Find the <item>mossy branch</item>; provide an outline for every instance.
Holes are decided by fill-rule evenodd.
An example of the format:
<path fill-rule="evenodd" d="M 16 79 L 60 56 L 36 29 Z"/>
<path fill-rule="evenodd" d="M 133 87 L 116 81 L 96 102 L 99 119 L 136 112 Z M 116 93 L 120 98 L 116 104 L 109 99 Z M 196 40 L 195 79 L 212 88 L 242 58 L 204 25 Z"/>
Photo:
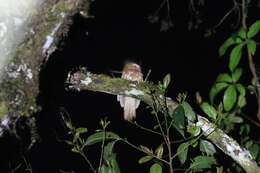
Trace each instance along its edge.
<path fill-rule="evenodd" d="M 79 91 L 90 90 L 88 91 L 101 92 L 106 93 L 114 95 L 123 95 L 136 98 L 147 104 L 152 106 L 154 99 L 152 98 L 156 97 L 158 101 L 163 103 L 165 100 L 163 93 L 160 88 L 156 85 L 150 82 L 142 82 L 138 83 L 119 78 L 113 78 L 109 76 L 102 74 L 93 74 L 84 70 L 79 71 L 69 75 L 68 78 L 69 89 L 74 89 Z M 218 128 L 212 123 L 207 119 L 197 114 L 197 119 L 196 126 L 200 127 L 203 132 L 204 136 L 213 143 L 227 155 L 231 157 L 235 161 L 248 173 L 260 173 L 260 169 L 257 164 L 253 159 L 249 151 L 242 147 L 232 138 Z M 167 97 L 166 100 L 169 111 L 172 112 L 177 108 L 178 104 L 171 98 Z"/>

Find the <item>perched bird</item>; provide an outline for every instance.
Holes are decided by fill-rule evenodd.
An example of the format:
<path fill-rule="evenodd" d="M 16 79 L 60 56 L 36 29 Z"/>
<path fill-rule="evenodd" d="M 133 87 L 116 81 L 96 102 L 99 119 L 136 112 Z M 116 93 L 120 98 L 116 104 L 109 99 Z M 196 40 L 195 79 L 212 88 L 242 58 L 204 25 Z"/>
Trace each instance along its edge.
<path fill-rule="evenodd" d="M 134 118 L 136 117 L 136 110 L 138 107 L 140 103 L 140 100 L 135 99 L 135 98 L 119 95 L 118 94 L 117 99 L 120 103 L 121 106 L 124 110 L 124 119 L 130 121 Z M 143 75 L 141 69 L 141 68 L 138 64 L 130 62 L 128 63 L 126 63 L 122 71 L 122 76 L 120 77 L 131 81 L 136 81 L 138 82 L 143 81 Z"/>

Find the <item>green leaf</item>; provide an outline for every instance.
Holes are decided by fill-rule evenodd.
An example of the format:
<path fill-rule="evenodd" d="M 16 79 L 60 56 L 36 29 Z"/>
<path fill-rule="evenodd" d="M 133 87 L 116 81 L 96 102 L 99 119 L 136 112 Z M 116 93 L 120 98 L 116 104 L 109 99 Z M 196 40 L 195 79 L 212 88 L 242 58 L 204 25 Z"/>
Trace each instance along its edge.
<path fill-rule="evenodd" d="M 239 134 L 243 136 L 248 136 L 250 132 L 250 125 L 248 124 L 244 124 L 240 126 L 240 129 Z"/>
<path fill-rule="evenodd" d="M 249 49 L 250 54 L 254 55 L 256 51 L 256 42 L 253 40 L 249 40 L 247 43 L 248 51 Z"/>
<path fill-rule="evenodd" d="M 155 151 L 156 155 L 158 158 L 162 158 L 164 150 L 163 145 L 162 143 Z"/>
<path fill-rule="evenodd" d="M 194 148 L 196 148 L 198 145 L 198 141 L 196 139 L 193 141 L 194 140 L 190 141 L 190 145 Z M 194 143 L 194 141 L 195 141 L 195 142 Z"/>
<path fill-rule="evenodd" d="M 76 132 L 73 138 L 73 143 L 75 143 L 79 138 L 80 140 L 80 133 L 78 133 Z"/>
<path fill-rule="evenodd" d="M 156 163 L 154 163 L 150 168 L 150 173 L 162 173 L 162 168 L 160 164 Z"/>
<path fill-rule="evenodd" d="M 211 168 L 212 165 L 216 163 L 216 161 L 213 157 L 207 156 L 198 156 L 196 157 L 195 157 L 191 165 L 190 164 L 190 169 L 197 171 L 208 168 Z"/>
<path fill-rule="evenodd" d="M 196 120 L 196 116 L 195 113 L 189 103 L 188 103 L 184 101 L 185 102 L 181 102 L 183 103 L 181 104 L 184 110 L 186 118 L 191 122 L 194 122 Z"/>
<path fill-rule="evenodd" d="M 234 37 L 235 36 L 232 36 L 230 37 L 220 46 L 219 51 L 219 56 L 223 56 L 224 55 L 226 51 L 231 45 L 236 44 Z"/>
<path fill-rule="evenodd" d="M 109 172 L 106 173 L 119 173 L 121 172 L 119 166 L 117 162 L 116 155 L 113 151 L 114 146 L 117 141 L 112 141 L 114 142 L 109 142 L 104 148 L 104 153 L 103 157 L 104 161 L 102 166 L 106 167 L 107 169 L 105 170 Z"/>
<path fill-rule="evenodd" d="M 225 90 L 223 100 L 224 110 L 226 111 L 230 111 L 233 107 L 237 99 L 237 94 L 236 89 L 234 85 L 231 85 Z"/>
<path fill-rule="evenodd" d="M 0 118 L 1 118 L 8 114 L 8 107 L 6 103 L 5 102 L 1 102 L 0 105 Z"/>
<path fill-rule="evenodd" d="M 110 159 L 112 169 L 111 170 L 110 172 L 113 173 L 121 173 L 119 166 L 116 159 L 116 154 L 113 154 L 112 157 L 111 161 Z"/>
<path fill-rule="evenodd" d="M 109 170 L 110 172 L 109 167 L 105 166 L 105 164 L 102 164 L 100 171 L 100 173 L 110 173 Z"/>
<path fill-rule="evenodd" d="M 115 153 L 113 151 L 115 143 L 117 142 L 115 141 L 111 142 L 110 142 L 104 147 L 104 151 L 103 158 L 106 160 L 110 160 L 108 159 L 112 158 L 112 155 Z"/>
<path fill-rule="evenodd" d="M 216 167 L 217 171 L 217 173 L 223 173 L 223 167 L 221 165 L 220 167 Z"/>
<path fill-rule="evenodd" d="M 74 147 L 70 150 L 75 153 L 79 153 L 78 149 Z"/>
<path fill-rule="evenodd" d="M 236 68 L 239 63 L 241 58 L 241 53 L 242 55 L 241 51 L 244 44 L 240 43 L 242 44 L 239 44 L 233 48 L 230 54 L 229 69 L 232 71 Z"/>
<path fill-rule="evenodd" d="M 208 103 L 207 102 L 203 102 L 201 105 L 201 107 L 204 113 L 205 113 L 210 117 L 214 119 L 216 119 L 217 115 L 217 112 L 215 108 Z"/>
<path fill-rule="evenodd" d="M 147 147 L 142 145 L 140 145 L 141 150 L 145 151 L 145 152 L 153 154 L 153 151 Z"/>
<path fill-rule="evenodd" d="M 239 108 L 243 108 L 246 104 L 247 103 L 246 100 L 245 96 L 243 96 L 239 95 L 238 99 L 238 103 L 237 103 Z"/>
<path fill-rule="evenodd" d="M 87 128 L 79 127 L 81 128 L 77 128 L 76 131 L 76 133 L 83 134 L 81 133 L 86 133 L 88 131 Z"/>
<path fill-rule="evenodd" d="M 171 80 L 171 76 L 172 75 L 168 74 L 164 77 L 163 81 L 163 85 L 165 89 L 167 88 Z"/>
<path fill-rule="evenodd" d="M 195 125 L 191 125 L 193 124 L 189 125 L 188 124 L 187 131 L 188 132 L 193 136 L 198 136 L 199 135 L 201 131 L 200 127 L 199 127 Z"/>
<path fill-rule="evenodd" d="M 236 88 L 238 92 L 239 92 L 241 96 L 245 96 L 246 95 L 246 91 L 245 87 L 241 84 L 236 84 Z"/>
<path fill-rule="evenodd" d="M 173 124 L 177 131 L 183 136 L 184 136 L 185 121 L 184 117 L 185 119 L 185 113 L 184 109 L 180 104 L 175 110 L 172 116 L 172 118 Z"/>
<path fill-rule="evenodd" d="M 243 121 L 243 119 L 242 118 L 238 116 L 231 115 L 227 117 L 229 122 L 232 123 L 242 123 Z"/>
<path fill-rule="evenodd" d="M 240 78 L 242 74 L 243 71 L 242 68 L 236 68 L 232 74 L 232 78 L 234 82 L 237 82 Z"/>
<path fill-rule="evenodd" d="M 117 140 L 121 138 L 116 134 L 112 132 L 108 132 L 100 131 L 102 132 L 98 132 L 91 135 L 87 138 L 84 144 L 84 146 L 89 146 L 95 144 L 99 142 L 102 142 L 104 140 Z"/>
<path fill-rule="evenodd" d="M 216 154 L 216 150 L 213 144 L 210 142 L 206 140 L 200 140 L 200 151 L 204 152 L 208 155 L 206 156 L 210 156 L 214 155 L 215 152 Z"/>
<path fill-rule="evenodd" d="M 249 91 L 251 95 L 256 94 L 257 94 L 257 88 L 255 84 L 251 84 L 253 85 L 248 85 L 247 88 Z M 256 82 L 252 80 L 252 83 L 254 83 Z"/>
<path fill-rule="evenodd" d="M 232 77 L 230 75 L 226 73 L 221 73 L 223 74 L 219 74 L 216 80 L 216 82 L 227 82 L 231 83 L 232 81 Z"/>
<path fill-rule="evenodd" d="M 246 142 L 245 145 L 246 148 L 250 148 L 252 146 L 254 142 L 251 140 L 250 140 Z"/>
<path fill-rule="evenodd" d="M 71 141 L 67 140 L 64 141 L 69 145 L 73 145 L 75 144 Z"/>
<path fill-rule="evenodd" d="M 177 152 L 179 160 L 180 160 L 181 164 L 184 164 L 187 159 L 188 150 L 189 144 L 187 141 L 186 143 L 184 143 L 180 144 L 178 148 L 177 147 Z"/>
<path fill-rule="evenodd" d="M 149 155 L 146 156 L 142 157 L 138 160 L 139 165 L 140 164 L 142 164 L 147 162 L 151 160 L 152 158 L 153 160 L 153 156 Z"/>
<path fill-rule="evenodd" d="M 241 27 L 237 34 L 238 36 L 244 39 L 246 38 L 246 30 L 242 27 Z"/>
<path fill-rule="evenodd" d="M 223 82 L 219 83 L 215 83 L 211 89 L 209 95 L 211 104 L 212 102 L 212 105 L 217 94 L 227 87 L 229 85 L 226 83 Z"/>
<path fill-rule="evenodd" d="M 259 153 L 260 149 L 258 144 L 252 144 L 249 148 L 249 150 L 252 155 L 253 159 L 256 159 Z"/>
<path fill-rule="evenodd" d="M 260 20 L 257 20 L 256 22 L 252 24 L 249 28 L 249 30 L 247 34 L 247 37 L 250 38 L 254 37 L 259 31 L 260 29 Z"/>

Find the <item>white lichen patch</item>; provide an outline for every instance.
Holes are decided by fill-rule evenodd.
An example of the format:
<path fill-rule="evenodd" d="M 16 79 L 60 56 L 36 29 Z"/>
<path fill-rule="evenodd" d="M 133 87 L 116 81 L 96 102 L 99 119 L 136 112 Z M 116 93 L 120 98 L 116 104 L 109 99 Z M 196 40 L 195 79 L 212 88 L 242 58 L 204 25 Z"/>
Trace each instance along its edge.
<path fill-rule="evenodd" d="M 46 40 L 43 46 L 43 50 L 42 53 L 45 54 L 46 52 L 52 44 L 54 40 L 53 36 L 48 35 L 46 38 Z"/>
<path fill-rule="evenodd" d="M 6 117 L 2 118 L 0 124 L 1 122 L 1 126 L 7 127 L 9 124 L 10 119 L 9 118 L 8 116 L 4 116 Z"/>
<path fill-rule="evenodd" d="M 144 95 L 144 92 L 136 89 L 137 88 L 132 88 L 131 90 L 127 91 L 125 91 L 126 96 L 127 95 L 131 95 L 136 96 Z"/>
<path fill-rule="evenodd" d="M 250 161 L 247 159 L 253 159 L 250 153 L 245 149 L 241 148 L 237 142 L 225 134 L 224 133 L 222 143 L 223 143 L 225 147 L 226 145 L 226 150 L 229 155 L 233 158 L 243 162 L 245 162 Z"/>
<path fill-rule="evenodd" d="M 215 130 L 215 126 L 209 122 L 208 121 L 206 118 L 199 116 L 198 117 L 198 123 L 197 121 L 196 126 L 200 127 L 205 134 L 205 135 L 209 135 L 210 134 Z"/>
<path fill-rule="evenodd" d="M 33 74 L 31 69 L 25 64 L 19 64 L 21 65 L 14 64 L 13 62 L 9 64 L 9 65 L 5 67 L 5 71 L 6 71 L 8 77 L 12 79 L 13 79 L 17 78 L 21 76 L 25 78 L 26 81 L 31 80 L 33 78 Z"/>
<path fill-rule="evenodd" d="M 246 167 L 250 167 L 256 163 L 252 160 L 253 158 L 249 151 L 244 148 L 241 147 L 234 139 L 230 137 L 221 130 L 219 129 L 216 130 L 214 127 L 216 126 L 210 122 L 205 118 L 200 116 L 198 116 L 198 121 L 196 124 L 196 126 L 198 126 L 202 129 L 205 134 L 205 135 L 209 135 L 212 133 L 213 136 L 212 137 L 208 136 L 218 148 L 219 148 L 226 154 L 230 156 L 234 160 L 238 163 L 244 168 Z"/>
<path fill-rule="evenodd" d="M 136 84 L 132 84 L 132 83 L 128 86 L 135 87 L 136 87 Z"/>
<path fill-rule="evenodd" d="M 57 32 L 61 25 L 61 23 L 58 23 L 49 35 L 46 36 L 46 40 L 43 46 L 42 51 L 42 52 L 45 56 L 47 52 L 48 55 L 52 53 L 50 52 L 48 52 L 48 51 L 52 45 L 54 41 L 54 37 L 56 32 Z"/>
<path fill-rule="evenodd" d="M 65 18 L 66 14 L 67 13 L 61 12 L 60 15 L 62 18 Z"/>
<path fill-rule="evenodd" d="M 9 128 L 10 122 L 11 121 L 9 116 L 7 115 L 4 116 L 4 117 L 0 119 L 0 136 L 2 136 L 5 130 L 9 130 L 10 126 Z"/>
<path fill-rule="evenodd" d="M 28 79 L 32 79 L 33 78 L 33 74 L 31 69 L 28 68 L 26 72 L 26 78 Z"/>
<path fill-rule="evenodd" d="M 81 83 L 85 85 L 89 85 L 92 81 L 93 80 L 89 77 L 87 77 L 83 80 L 81 80 Z"/>

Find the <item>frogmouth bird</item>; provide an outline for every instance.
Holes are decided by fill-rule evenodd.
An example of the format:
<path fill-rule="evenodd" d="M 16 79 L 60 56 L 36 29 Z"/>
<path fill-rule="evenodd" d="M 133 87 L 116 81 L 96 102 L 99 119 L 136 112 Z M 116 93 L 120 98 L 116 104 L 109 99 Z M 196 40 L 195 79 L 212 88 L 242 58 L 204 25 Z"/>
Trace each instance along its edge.
<path fill-rule="evenodd" d="M 133 120 L 136 116 L 136 110 L 138 107 L 140 103 L 140 100 L 130 97 L 119 95 L 117 95 L 117 99 L 120 103 L 121 106 L 124 110 L 124 119 L 129 121 Z M 132 81 L 136 81 L 138 82 L 143 81 L 143 75 L 141 69 L 141 68 L 138 64 L 131 62 L 128 63 L 127 62 L 123 68 L 122 73 L 121 79 L 122 78 Z"/>

